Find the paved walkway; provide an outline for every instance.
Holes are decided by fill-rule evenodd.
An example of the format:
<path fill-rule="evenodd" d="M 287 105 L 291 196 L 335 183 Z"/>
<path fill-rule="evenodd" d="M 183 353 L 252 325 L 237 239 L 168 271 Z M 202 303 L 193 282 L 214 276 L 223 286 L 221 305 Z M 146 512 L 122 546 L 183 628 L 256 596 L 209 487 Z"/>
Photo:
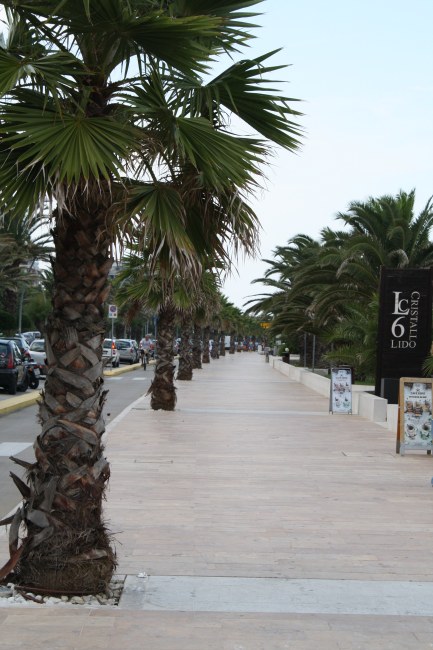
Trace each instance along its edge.
<path fill-rule="evenodd" d="M 151 412 L 147 398 L 137 401 L 129 411 L 110 425 L 106 449 L 113 468 L 106 513 L 118 541 L 119 573 L 127 575 L 125 594 L 119 608 L 90 610 L 83 607 L 65 608 L 40 606 L 0 609 L 0 648 L 64 649 L 193 650 L 324 650 L 433 648 L 433 564 L 431 560 L 433 525 L 432 457 L 419 453 L 395 456 L 395 437 L 385 429 L 355 416 L 328 415 L 328 401 L 276 372 L 256 353 L 239 353 L 211 363 L 178 389 L 178 409 L 173 413 Z"/>

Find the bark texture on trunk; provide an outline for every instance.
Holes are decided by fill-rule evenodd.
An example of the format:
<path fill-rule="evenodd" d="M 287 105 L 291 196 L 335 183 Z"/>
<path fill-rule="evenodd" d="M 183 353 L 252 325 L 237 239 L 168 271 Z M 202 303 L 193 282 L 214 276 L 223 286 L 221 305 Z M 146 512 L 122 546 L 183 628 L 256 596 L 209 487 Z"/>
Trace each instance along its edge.
<path fill-rule="evenodd" d="M 198 323 L 194 323 L 194 330 L 192 351 L 193 365 L 193 369 L 202 369 L 202 360 L 201 337 L 201 327 Z"/>
<path fill-rule="evenodd" d="M 192 352 L 191 345 L 191 341 L 193 334 L 193 325 L 190 317 L 186 317 L 182 319 L 181 328 L 181 340 L 179 348 L 179 360 L 177 378 L 179 380 L 192 380 L 193 374 Z"/>
<path fill-rule="evenodd" d="M 176 401 L 176 389 L 174 385 L 174 352 L 173 347 L 175 327 L 175 317 L 176 313 L 174 307 L 169 303 L 161 307 L 158 314 L 158 341 L 157 346 L 158 352 L 155 369 L 155 375 L 149 390 L 151 397 L 151 408 L 154 410 L 164 410 L 171 411 L 175 409 Z"/>
<path fill-rule="evenodd" d="M 108 273 L 111 267 L 110 241 L 106 231 L 106 216 L 110 198 L 104 203 L 103 189 L 99 188 L 95 201 L 76 194 L 70 212 L 57 215 L 57 224 L 53 233 L 56 255 L 53 265 L 54 282 L 53 311 L 47 322 L 46 330 L 48 371 L 39 411 L 42 430 L 34 444 L 36 462 L 32 464 L 16 461 L 27 468 L 28 486 L 14 479 L 24 498 L 22 506 L 17 510 L 10 531 L 10 548 L 14 566 L 13 581 L 30 587 L 34 590 L 53 590 L 65 593 L 98 593 L 105 589 L 116 566 L 115 552 L 102 519 L 102 500 L 110 472 L 101 440 L 105 427 L 102 411 L 106 396 L 102 374 L 102 346 L 105 333 L 104 304 L 109 292 Z M 24 523 L 28 532 L 21 543 L 18 537 L 18 530 Z"/>
<path fill-rule="evenodd" d="M 210 327 L 206 326 L 203 331 L 203 346 L 202 363 L 206 363 L 206 364 L 210 363 L 210 352 L 209 348 L 210 334 Z"/>
<path fill-rule="evenodd" d="M 230 345 L 229 354 L 235 354 L 235 334 L 233 331 L 230 336 Z"/>
<path fill-rule="evenodd" d="M 225 348 L 225 332 L 223 329 L 221 332 L 221 336 L 219 348 L 219 352 L 220 356 L 225 356 L 226 353 Z"/>
<path fill-rule="evenodd" d="M 212 336 L 211 357 L 213 359 L 218 359 L 219 357 L 219 335 L 218 331 L 214 330 L 213 329 Z"/>

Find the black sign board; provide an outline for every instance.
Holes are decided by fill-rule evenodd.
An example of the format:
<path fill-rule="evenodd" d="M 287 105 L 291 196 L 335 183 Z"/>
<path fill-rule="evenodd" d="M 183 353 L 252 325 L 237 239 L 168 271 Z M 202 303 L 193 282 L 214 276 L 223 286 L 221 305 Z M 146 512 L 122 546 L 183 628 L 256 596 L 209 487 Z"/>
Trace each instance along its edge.
<path fill-rule="evenodd" d="M 386 385 L 395 385 L 396 399 L 391 401 L 397 402 L 399 379 L 407 376 L 422 377 L 423 373 L 422 368 L 424 361 L 429 354 L 432 342 L 431 334 L 432 322 L 432 274 L 430 269 L 388 269 L 382 268 L 380 282 L 380 296 L 376 385 L 375 394 L 390 398 L 386 393 Z"/>

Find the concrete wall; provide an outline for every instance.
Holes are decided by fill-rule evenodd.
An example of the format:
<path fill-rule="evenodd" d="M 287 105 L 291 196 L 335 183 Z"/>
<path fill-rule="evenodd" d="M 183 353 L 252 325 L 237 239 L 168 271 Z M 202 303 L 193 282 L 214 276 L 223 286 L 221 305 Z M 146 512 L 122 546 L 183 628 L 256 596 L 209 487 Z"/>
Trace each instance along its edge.
<path fill-rule="evenodd" d="M 389 405 L 386 399 L 378 397 L 370 392 L 374 390 L 374 386 L 359 386 L 355 384 L 352 388 L 352 413 L 374 422 L 384 424 L 392 431 L 396 431 L 397 427 L 397 417 L 398 409 L 397 405 Z M 307 387 L 321 395 L 329 398 L 330 390 L 330 378 L 311 372 L 310 370 L 298 367 L 282 362 L 281 358 L 270 356 L 269 361 L 274 369 L 293 380 L 303 384 Z"/>

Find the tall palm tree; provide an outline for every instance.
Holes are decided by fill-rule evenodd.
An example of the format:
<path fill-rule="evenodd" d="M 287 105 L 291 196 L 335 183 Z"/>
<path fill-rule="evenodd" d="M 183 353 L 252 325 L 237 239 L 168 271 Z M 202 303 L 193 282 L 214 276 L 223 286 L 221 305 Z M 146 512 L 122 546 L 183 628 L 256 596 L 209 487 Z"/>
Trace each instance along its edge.
<path fill-rule="evenodd" d="M 236 320 L 238 313 L 233 303 L 230 302 L 226 296 L 222 295 L 220 297 L 220 305 L 221 305 L 218 316 L 221 325 L 220 340 L 220 347 L 219 352 L 221 356 L 225 356 L 226 351 L 225 348 L 225 340 L 226 334 L 231 333 L 235 327 L 234 322 Z M 233 348 L 233 354 L 234 352 L 234 346 Z"/>
<path fill-rule="evenodd" d="M 113 283 L 116 290 L 116 301 L 125 311 L 126 322 L 130 323 L 137 314 L 145 310 L 156 313 L 158 321 L 157 354 L 154 377 L 149 390 L 151 397 L 151 407 L 155 410 L 174 410 L 176 402 L 176 393 L 174 383 L 174 354 L 175 320 L 182 308 L 189 304 L 189 299 L 183 282 L 172 276 L 168 286 L 160 274 L 160 267 L 155 267 L 152 261 L 152 252 L 143 248 L 136 242 L 131 244 L 130 253 L 124 257 L 121 271 L 117 275 Z"/>
<path fill-rule="evenodd" d="M 115 567 L 115 555 L 102 519 L 102 499 L 110 471 L 102 449 L 104 391 L 102 376 L 102 344 L 105 332 L 104 304 L 109 292 L 108 278 L 116 232 L 125 232 L 132 221 L 145 223 L 146 236 L 156 252 L 165 243 L 177 268 L 194 264 L 194 244 L 184 231 L 184 201 L 174 184 L 159 183 L 158 170 L 170 168 L 170 149 L 159 144 L 157 125 L 170 124 L 174 141 L 183 143 L 184 163 L 192 165 L 191 184 L 197 197 L 197 180 L 209 188 L 221 186 L 227 177 L 241 180 L 240 186 L 255 173 L 263 150 L 258 144 L 216 132 L 209 120 L 154 111 L 151 83 L 153 66 L 166 65 L 166 81 L 185 74 L 193 82 L 218 52 L 234 51 L 250 37 L 244 14 L 238 10 L 256 2 L 201 3 L 199 14 L 181 2 L 160 3 L 149 0 L 85 0 L 72 3 L 43 0 L 37 3 L 10 0 L 1 3 L 7 10 L 10 28 L 6 45 L 0 52 L 0 200 L 16 213 L 31 212 L 47 197 L 54 201 L 53 236 L 55 246 L 53 312 L 47 323 L 47 350 L 49 370 L 39 414 L 43 429 L 35 444 L 36 462 L 27 465 L 28 486 L 14 478 L 25 500 L 13 517 L 10 536 L 11 559 L 0 573 L 0 578 L 14 571 L 14 579 L 33 588 L 96 592 L 104 588 Z M 296 148 L 296 127 L 290 125 L 288 106 L 274 103 L 275 111 L 268 121 L 273 135 L 284 147 Z M 126 77 L 136 61 L 137 75 Z M 228 101 L 234 102 L 227 83 Z"/>
<path fill-rule="evenodd" d="M 275 247 L 273 260 L 265 260 L 269 265 L 263 278 L 258 278 L 252 282 L 265 285 L 270 291 L 251 298 L 247 303 L 247 313 L 260 316 L 260 320 L 270 322 L 271 326 L 268 331 L 271 336 L 282 335 L 286 341 L 293 341 L 290 345 L 302 349 L 304 338 L 309 334 L 317 334 L 314 311 L 312 307 L 315 291 L 313 279 L 313 274 L 319 272 L 317 263 L 318 255 L 321 249 L 321 242 L 305 234 L 299 234 L 288 241 L 287 245 Z M 305 277 L 311 277 L 311 282 L 306 281 L 301 291 L 299 288 L 299 275 L 305 271 Z"/>

